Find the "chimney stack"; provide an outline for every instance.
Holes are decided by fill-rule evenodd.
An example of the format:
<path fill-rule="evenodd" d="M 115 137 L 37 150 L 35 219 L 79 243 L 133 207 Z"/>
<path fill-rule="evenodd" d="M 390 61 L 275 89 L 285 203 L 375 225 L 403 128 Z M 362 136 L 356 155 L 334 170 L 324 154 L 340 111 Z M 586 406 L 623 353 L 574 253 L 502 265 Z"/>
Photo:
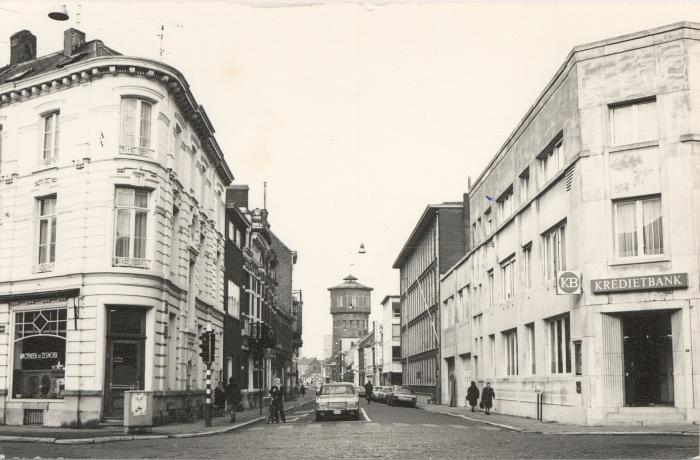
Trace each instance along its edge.
<path fill-rule="evenodd" d="M 232 185 L 227 188 L 226 203 L 231 204 L 233 203 L 236 207 L 241 208 L 248 208 L 248 199 L 249 187 L 246 185 Z"/>
<path fill-rule="evenodd" d="M 23 30 L 11 35 L 10 40 L 11 53 L 10 60 L 10 65 L 14 65 L 37 58 L 36 57 L 37 47 L 36 37 L 29 30 Z"/>
<path fill-rule="evenodd" d="M 68 28 L 64 33 L 64 50 L 63 52 L 66 57 L 70 57 L 81 47 L 85 44 L 85 33 L 81 31 L 74 28 Z"/>

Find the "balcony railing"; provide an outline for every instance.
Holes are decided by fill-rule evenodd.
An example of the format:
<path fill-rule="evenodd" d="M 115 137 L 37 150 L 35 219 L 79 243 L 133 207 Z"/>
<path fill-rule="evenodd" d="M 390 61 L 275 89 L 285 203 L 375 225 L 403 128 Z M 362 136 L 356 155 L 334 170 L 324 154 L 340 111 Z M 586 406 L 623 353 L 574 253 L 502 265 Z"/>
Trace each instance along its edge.
<path fill-rule="evenodd" d="M 146 259 L 125 257 L 113 257 L 113 267 L 126 267 L 146 269 L 150 269 L 150 260 Z"/>
<path fill-rule="evenodd" d="M 54 262 L 49 262 L 47 263 L 42 263 L 34 266 L 34 273 L 42 273 L 49 272 L 53 271 L 54 267 Z"/>
<path fill-rule="evenodd" d="M 152 159 L 155 155 L 155 150 L 153 149 L 137 146 L 133 146 L 119 144 L 119 153 L 121 154 L 132 155 L 140 157 Z"/>

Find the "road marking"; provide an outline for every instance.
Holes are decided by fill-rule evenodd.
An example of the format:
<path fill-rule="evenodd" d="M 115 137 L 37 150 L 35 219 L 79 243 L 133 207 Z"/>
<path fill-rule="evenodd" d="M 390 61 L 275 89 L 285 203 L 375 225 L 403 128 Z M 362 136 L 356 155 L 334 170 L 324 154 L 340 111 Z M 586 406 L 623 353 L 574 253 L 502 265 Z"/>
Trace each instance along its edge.
<path fill-rule="evenodd" d="M 364 409 L 365 408 L 360 408 L 360 411 L 367 422 L 371 422 L 371 420 L 366 413 Z"/>
<path fill-rule="evenodd" d="M 407 423 L 403 423 L 397 422 L 392 424 L 395 426 L 409 426 L 409 424 Z"/>

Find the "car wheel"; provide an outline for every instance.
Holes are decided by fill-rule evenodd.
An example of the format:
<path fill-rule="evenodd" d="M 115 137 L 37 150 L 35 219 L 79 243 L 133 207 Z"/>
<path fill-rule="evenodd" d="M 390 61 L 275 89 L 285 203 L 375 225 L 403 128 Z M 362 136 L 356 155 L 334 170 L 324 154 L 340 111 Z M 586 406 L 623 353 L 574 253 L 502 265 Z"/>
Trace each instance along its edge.
<path fill-rule="evenodd" d="M 317 421 L 321 421 L 323 417 L 323 415 L 317 411 L 315 415 L 315 420 Z"/>
<path fill-rule="evenodd" d="M 416 402 L 412 402 L 411 405 L 412 408 L 416 408 L 417 406 Z"/>
<path fill-rule="evenodd" d="M 360 418 L 360 414 L 359 411 L 355 413 L 353 417 L 354 420 L 358 420 L 359 422 Z"/>
<path fill-rule="evenodd" d="M 393 406 L 393 402 L 392 398 L 389 398 L 387 402 L 387 405 L 392 406 Z"/>

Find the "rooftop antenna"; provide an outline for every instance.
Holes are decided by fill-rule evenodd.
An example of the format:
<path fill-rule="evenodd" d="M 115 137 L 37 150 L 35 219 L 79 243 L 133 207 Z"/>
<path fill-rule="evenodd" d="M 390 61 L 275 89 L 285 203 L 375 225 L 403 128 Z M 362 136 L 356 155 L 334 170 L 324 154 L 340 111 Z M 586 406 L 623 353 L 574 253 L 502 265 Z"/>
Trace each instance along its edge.
<path fill-rule="evenodd" d="M 165 51 L 164 47 L 163 47 L 165 35 L 165 25 L 173 26 L 177 28 L 183 28 L 184 26 L 180 24 L 161 23 L 160 28 L 160 34 L 157 34 L 157 37 L 159 37 L 160 44 L 159 48 L 159 52 L 160 60 L 163 61 L 163 58 Z"/>
<path fill-rule="evenodd" d="M 468 191 L 471 190 L 472 185 L 471 176 L 468 176 Z"/>
<path fill-rule="evenodd" d="M 81 9 L 82 5 L 80 4 L 77 5 L 76 14 L 76 27 L 80 26 L 81 14 Z"/>
<path fill-rule="evenodd" d="M 267 201 L 266 199 L 267 193 L 266 195 L 267 186 L 267 182 L 264 182 L 264 187 L 263 208 L 266 209 L 267 209 L 267 204 L 266 206 Z"/>

